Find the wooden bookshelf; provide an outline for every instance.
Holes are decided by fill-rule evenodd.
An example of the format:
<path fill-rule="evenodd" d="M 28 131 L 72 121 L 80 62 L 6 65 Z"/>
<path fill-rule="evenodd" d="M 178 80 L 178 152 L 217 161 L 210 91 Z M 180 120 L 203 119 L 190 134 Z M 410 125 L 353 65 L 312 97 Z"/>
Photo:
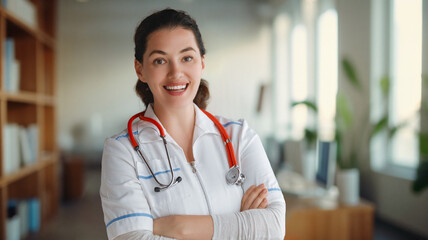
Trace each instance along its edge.
<path fill-rule="evenodd" d="M 29 0 L 34 6 L 36 10 L 36 24 L 32 26 L 27 24 L 20 15 L 16 14 L 4 5 L 0 5 L 0 77 L 1 81 L 0 88 L 0 204 L 0 239 L 6 239 L 7 207 L 9 200 L 13 199 L 18 200 L 32 198 L 38 198 L 41 206 L 40 213 L 40 220 L 41 229 L 56 214 L 59 204 L 59 156 L 56 138 L 56 75 L 55 56 L 56 48 L 55 31 L 57 0 Z M 5 126 L 9 124 L 16 124 L 23 127 L 36 126 L 38 134 L 37 141 L 37 154 L 35 162 L 27 164 L 22 163 L 17 170 L 5 174 L 5 141 L 4 137 Z M 7 38 L 12 38 L 14 43 L 14 52 L 15 58 L 19 63 L 19 84 L 18 91 L 10 91 L 5 86 L 5 72 L 6 52 L 5 43 Z"/>

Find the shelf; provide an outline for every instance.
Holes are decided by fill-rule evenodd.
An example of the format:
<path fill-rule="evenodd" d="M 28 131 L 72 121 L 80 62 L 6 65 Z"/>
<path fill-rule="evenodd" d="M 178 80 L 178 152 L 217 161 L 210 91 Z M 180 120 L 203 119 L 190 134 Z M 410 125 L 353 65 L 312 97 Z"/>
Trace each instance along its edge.
<path fill-rule="evenodd" d="M 20 179 L 36 172 L 43 166 L 43 163 L 41 162 L 36 162 L 36 163 L 26 166 L 22 168 L 18 171 L 5 176 L 4 176 L 0 182 L 0 186 L 4 187 L 2 186 L 8 185 Z"/>
<path fill-rule="evenodd" d="M 48 106 L 55 107 L 56 105 L 56 98 L 51 96 L 42 96 L 40 101 L 41 101 L 40 103 L 46 106 Z"/>
<path fill-rule="evenodd" d="M 10 28 L 17 30 L 18 30 L 19 33 L 25 33 L 31 35 L 36 38 L 37 36 L 38 35 L 36 30 L 26 24 L 22 21 L 14 14 L 2 8 L 1 11 L 2 15 L 4 15 L 6 19 L 7 23 L 7 27 Z"/>
<path fill-rule="evenodd" d="M 24 22 L 18 17 L 13 13 L 3 8 L 0 9 L 0 14 L 4 16 L 9 25 L 8 27 L 19 29 L 22 33 L 26 33 L 32 36 L 42 42 L 46 45 L 50 46 L 53 48 L 55 48 L 54 30 L 55 31 L 54 27 L 46 27 L 46 25 L 51 25 L 53 24 L 48 22 L 43 24 L 43 22 L 50 21 L 55 17 L 45 13 L 44 18 L 45 20 L 42 19 L 42 24 L 39 23 L 38 26 L 41 29 L 36 29 L 30 26 Z M 47 8 L 51 8 L 56 7 L 51 5 L 44 7 Z M 49 1 L 52 2 L 54 1 Z"/>
<path fill-rule="evenodd" d="M 54 108 L 49 106 L 45 106 L 44 108 L 43 106 L 43 116 L 42 126 L 40 130 L 42 135 L 44 136 L 42 143 L 41 141 L 41 146 L 42 152 L 55 152 L 56 148 L 56 144 L 55 125 L 55 119 Z"/>
<path fill-rule="evenodd" d="M 37 122 L 37 105 L 34 103 L 26 103 L 20 102 L 8 101 L 7 104 L 7 123 L 13 123 L 24 126 L 27 126 L 31 124 L 36 124 Z"/>
<path fill-rule="evenodd" d="M 53 49 L 56 49 L 55 39 L 47 34 L 45 33 L 39 33 L 38 36 L 38 38 L 44 45 Z"/>
<path fill-rule="evenodd" d="M 29 92 L 22 91 L 17 93 L 2 92 L 2 95 L 5 97 L 6 101 L 14 102 L 27 103 L 32 104 L 36 104 L 38 99 L 37 93 Z"/>
<path fill-rule="evenodd" d="M 55 165 L 57 162 L 57 154 L 51 153 L 45 153 L 43 157 L 39 160 L 32 164 L 21 168 L 16 172 L 7 175 L 0 179 L 0 188 L 13 183 L 18 180 L 36 172 L 47 167 L 51 167 Z"/>
<path fill-rule="evenodd" d="M 28 17 L 29 15 L 15 14 L 0 5 L 0 43 L 2 47 L 0 51 L 0 93 L 0 198 L 0 239 L 6 239 L 7 206 L 8 200 L 15 199 L 37 198 L 41 205 L 41 227 L 57 213 L 59 202 L 59 155 L 56 138 L 56 75 L 56 46 L 55 31 L 57 0 L 29 0 L 33 5 L 36 12 L 36 25 L 31 26 L 18 15 Z M 25 156 L 20 152 L 22 143 L 26 150 Z M 20 167 L 18 163 L 28 162 L 28 164 Z M 12 3 L 17 0 L 6 0 Z M 13 40 L 6 44 L 7 39 Z M 25 8 L 19 8 L 19 12 Z M 4 79 L 7 73 L 8 78 Z"/>

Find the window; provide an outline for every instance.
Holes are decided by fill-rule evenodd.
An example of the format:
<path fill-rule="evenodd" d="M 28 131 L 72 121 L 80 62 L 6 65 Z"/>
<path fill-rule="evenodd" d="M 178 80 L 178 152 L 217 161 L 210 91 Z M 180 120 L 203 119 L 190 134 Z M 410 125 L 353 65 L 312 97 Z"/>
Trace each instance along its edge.
<path fill-rule="evenodd" d="M 320 17 L 318 23 L 317 61 L 318 71 L 318 117 L 320 133 L 319 134 L 321 139 L 330 140 L 334 139 L 335 130 L 335 122 L 336 100 L 338 80 L 338 36 L 337 15 L 335 11 L 331 9 L 323 13 Z"/>
<path fill-rule="evenodd" d="M 275 18 L 273 32 L 274 30 L 274 47 L 273 54 L 274 60 L 274 85 L 273 91 L 274 95 L 274 109 L 275 129 L 278 130 L 274 133 L 281 139 L 285 139 L 289 136 L 290 122 L 290 105 L 291 93 L 289 75 L 290 70 L 289 69 L 289 37 L 291 21 L 286 14 L 280 14 Z"/>
<path fill-rule="evenodd" d="M 391 145 L 392 163 L 395 164 L 408 167 L 415 167 L 418 162 L 418 140 L 415 133 L 419 128 L 419 112 L 421 100 L 422 48 L 422 0 L 394 0 L 392 11 L 392 32 L 391 36 L 392 42 L 391 84 L 390 113 L 390 124 L 395 126 L 405 121 L 410 123 L 400 131 L 397 134 L 392 140 Z"/>
<path fill-rule="evenodd" d="M 418 140 L 416 132 L 419 130 L 420 118 L 419 112 L 421 104 L 422 46 L 422 0 L 394 0 L 392 1 L 373 1 L 373 10 L 372 14 L 373 20 L 372 42 L 373 46 L 372 67 L 372 103 L 371 116 L 372 122 L 378 121 L 386 110 L 389 118 L 388 126 L 393 127 L 406 123 L 390 140 L 385 132 L 374 138 L 371 144 L 372 168 L 377 169 L 400 170 L 413 169 L 417 166 L 419 157 L 418 150 Z M 381 92 L 380 79 L 385 75 L 389 76 L 390 81 L 389 94 L 389 100 L 383 101 Z"/>
<path fill-rule="evenodd" d="M 307 72 L 308 74 L 307 43 L 307 35 L 305 27 L 302 25 L 296 25 L 293 29 L 291 36 L 291 78 L 292 100 L 293 102 L 302 101 L 306 100 L 308 95 L 308 79 Z M 302 105 L 298 105 L 292 109 L 292 137 L 295 139 L 302 139 L 304 134 L 304 130 L 306 126 L 308 110 L 306 106 Z"/>

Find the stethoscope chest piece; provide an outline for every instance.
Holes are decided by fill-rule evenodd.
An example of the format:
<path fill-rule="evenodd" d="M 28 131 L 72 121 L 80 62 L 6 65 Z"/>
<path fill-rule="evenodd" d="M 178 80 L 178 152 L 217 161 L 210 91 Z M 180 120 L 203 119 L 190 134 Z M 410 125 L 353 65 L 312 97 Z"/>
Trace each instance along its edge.
<path fill-rule="evenodd" d="M 236 165 L 231 168 L 230 168 L 226 174 L 226 182 L 231 185 L 241 185 L 244 183 L 245 179 L 245 175 L 241 173 L 240 167 Z"/>

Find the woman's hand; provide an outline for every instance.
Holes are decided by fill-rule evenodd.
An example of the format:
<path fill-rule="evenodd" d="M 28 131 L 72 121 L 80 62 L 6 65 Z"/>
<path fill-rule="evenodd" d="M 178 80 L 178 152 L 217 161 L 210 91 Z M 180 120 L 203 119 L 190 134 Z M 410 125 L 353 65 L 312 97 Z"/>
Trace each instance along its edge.
<path fill-rule="evenodd" d="M 153 225 L 153 233 L 156 235 L 172 238 L 177 238 L 177 236 L 175 233 L 177 229 L 174 228 L 178 226 L 175 223 L 175 217 L 173 214 L 172 216 L 168 216 L 155 219 L 154 218 Z"/>
<path fill-rule="evenodd" d="M 195 239 L 199 240 L 204 239 L 211 239 L 214 231 L 213 226 L 213 221 L 211 215 L 173 215 L 171 216 L 167 216 L 155 219 L 153 223 L 153 234 L 166 237 L 177 239 L 187 239 L 191 240 Z"/>
<path fill-rule="evenodd" d="M 258 186 L 252 185 L 245 193 L 241 201 L 241 207 L 240 212 L 247 210 L 252 209 L 263 209 L 267 207 L 268 205 L 267 194 L 268 196 L 268 191 L 265 187 L 263 183 Z"/>

